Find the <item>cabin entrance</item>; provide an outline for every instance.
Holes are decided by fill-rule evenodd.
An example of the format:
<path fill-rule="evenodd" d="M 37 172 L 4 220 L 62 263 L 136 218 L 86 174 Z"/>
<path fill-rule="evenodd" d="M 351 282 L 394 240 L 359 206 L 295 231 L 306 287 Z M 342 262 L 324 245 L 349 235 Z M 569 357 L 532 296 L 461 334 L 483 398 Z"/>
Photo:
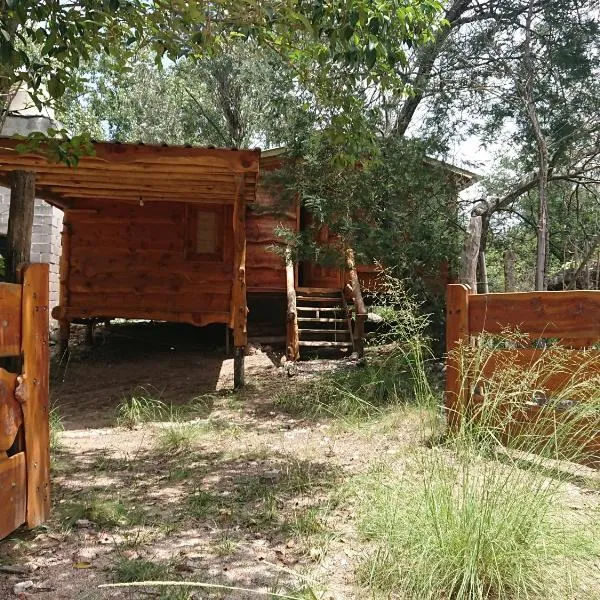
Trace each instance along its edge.
<path fill-rule="evenodd" d="M 48 363 L 48 266 L 44 264 L 35 264 L 25 268 L 22 284 L 0 283 L 0 311 L 2 315 L 2 334 L 0 338 L 0 357 L 20 357 L 21 366 L 4 364 L 5 368 L 0 368 L 0 507 L 0 540 L 25 523 L 31 528 L 40 525 L 48 516 L 50 503 L 49 464 Z"/>

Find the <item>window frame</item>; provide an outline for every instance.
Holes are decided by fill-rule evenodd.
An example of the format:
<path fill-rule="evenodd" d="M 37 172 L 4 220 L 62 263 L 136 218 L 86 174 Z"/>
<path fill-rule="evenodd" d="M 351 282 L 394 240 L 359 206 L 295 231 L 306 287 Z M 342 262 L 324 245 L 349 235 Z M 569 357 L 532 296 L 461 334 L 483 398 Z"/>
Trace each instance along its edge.
<path fill-rule="evenodd" d="M 186 220 L 187 224 L 185 254 L 186 259 L 211 262 L 223 262 L 224 258 L 225 240 L 225 227 L 224 229 L 225 206 L 218 204 L 213 204 L 193 205 L 188 205 L 187 218 Z M 215 252 L 209 253 L 203 253 L 197 252 L 197 244 L 198 220 L 201 215 L 208 213 L 215 214 L 216 239 L 216 247 Z"/>

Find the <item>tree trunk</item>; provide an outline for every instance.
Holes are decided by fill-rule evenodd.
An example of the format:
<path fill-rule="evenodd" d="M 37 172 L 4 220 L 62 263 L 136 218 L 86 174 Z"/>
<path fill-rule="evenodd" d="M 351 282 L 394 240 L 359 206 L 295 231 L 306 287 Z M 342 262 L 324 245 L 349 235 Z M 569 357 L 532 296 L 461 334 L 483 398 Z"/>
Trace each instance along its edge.
<path fill-rule="evenodd" d="M 485 251 L 480 250 L 478 260 L 478 270 L 479 274 L 478 285 L 478 293 L 482 293 L 485 294 L 489 293 L 489 285 L 487 271 L 487 267 L 486 260 Z"/>
<path fill-rule="evenodd" d="M 472 214 L 468 227 L 464 245 L 463 252 L 461 269 L 460 282 L 468 285 L 474 293 L 477 291 L 477 267 L 481 237 L 482 220 L 481 216 Z"/>
<path fill-rule="evenodd" d="M 28 264 L 30 260 L 35 198 L 35 175 L 32 171 L 12 171 L 11 178 L 11 195 L 9 213 L 7 237 L 6 267 L 6 282 L 18 283 L 18 269 L 20 265 Z"/>
<path fill-rule="evenodd" d="M 511 250 L 507 250 L 504 254 L 504 292 L 514 292 L 516 287 L 515 282 L 514 270 L 515 262 L 515 253 Z"/>
<path fill-rule="evenodd" d="M 535 290 L 543 290 L 547 289 L 547 271 L 549 238 L 548 219 L 548 204 L 549 156 L 547 142 L 542 130 L 534 100 L 534 82 L 535 70 L 532 59 L 532 31 L 534 0 L 530 0 L 526 23 L 523 60 L 524 74 L 523 99 L 527 115 L 532 126 L 538 153 L 538 165 L 539 179 L 538 183 L 539 205 L 535 277 Z"/>

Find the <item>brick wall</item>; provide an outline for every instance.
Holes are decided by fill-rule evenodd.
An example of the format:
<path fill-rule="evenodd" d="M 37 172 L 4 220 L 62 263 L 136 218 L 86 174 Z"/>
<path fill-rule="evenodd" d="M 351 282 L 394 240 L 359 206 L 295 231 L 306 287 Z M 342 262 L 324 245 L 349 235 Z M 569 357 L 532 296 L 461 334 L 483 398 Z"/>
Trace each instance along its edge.
<path fill-rule="evenodd" d="M 37 198 L 35 202 L 31 252 L 30 259 L 32 263 L 49 262 L 50 310 L 59 303 L 59 266 L 61 251 L 62 211 Z M 10 201 L 10 190 L 0 187 L 0 236 L 5 236 L 7 232 Z M 56 322 L 51 318 L 51 327 L 57 326 Z"/>

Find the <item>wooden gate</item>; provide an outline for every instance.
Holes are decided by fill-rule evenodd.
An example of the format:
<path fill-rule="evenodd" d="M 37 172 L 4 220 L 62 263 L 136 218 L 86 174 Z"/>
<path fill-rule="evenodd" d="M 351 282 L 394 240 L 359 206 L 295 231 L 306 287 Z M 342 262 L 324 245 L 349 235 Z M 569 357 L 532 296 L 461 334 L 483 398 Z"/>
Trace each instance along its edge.
<path fill-rule="evenodd" d="M 520 372 L 535 389 L 524 388 L 528 393 L 502 399 L 503 404 L 492 406 L 500 414 L 508 414 L 506 435 L 535 430 L 536 435 L 543 433 L 548 437 L 555 435 L 558 426 L 567 431 L 569 423 L 585 432 L 587 441 L 579 443 L 582 457 L 596 462 L 600 457 L 600 414 L 594 410 L 583 411 L 591 387 L 584 385 L 586 381 L 594 388 L 600 376 L 600 351 L 596 346 L 600 338 L 600 291 L 571 291 L 473 294 L 467 285 L 454 284 L 447 287 L 447 362 L 445 403 L 450 428 L 458 429 L 463 415 L 473 415 L 485 402 L 485 384 L 515 368 L 517 376 Z M 483 350 L 473 365 L 464 364 L 459 347 L 473 347 L 481 335 L 494 335 L 499 343 Z M 509 341 L 513 331 L 522 336 L 517 343 Z M 563 398 L 560 394 L 568 389 L 569 398 Z M 558 340 L 559 345 L 546 344 Z"/>
<path fill-rule="evenodd" d="M 23 270 L 22 284 L 0 283 L 0 357 L 16 357 L 13 362 L 22 364 L 17 374 L 0 367 L 0 539 L 6 536 L 23 524 L 31 528 L 39 525 L 48 517 L 50 503 L 48 392 L 49 380 L 48 341 L 48 266 L 44 264 L 31 264 Z"/>

